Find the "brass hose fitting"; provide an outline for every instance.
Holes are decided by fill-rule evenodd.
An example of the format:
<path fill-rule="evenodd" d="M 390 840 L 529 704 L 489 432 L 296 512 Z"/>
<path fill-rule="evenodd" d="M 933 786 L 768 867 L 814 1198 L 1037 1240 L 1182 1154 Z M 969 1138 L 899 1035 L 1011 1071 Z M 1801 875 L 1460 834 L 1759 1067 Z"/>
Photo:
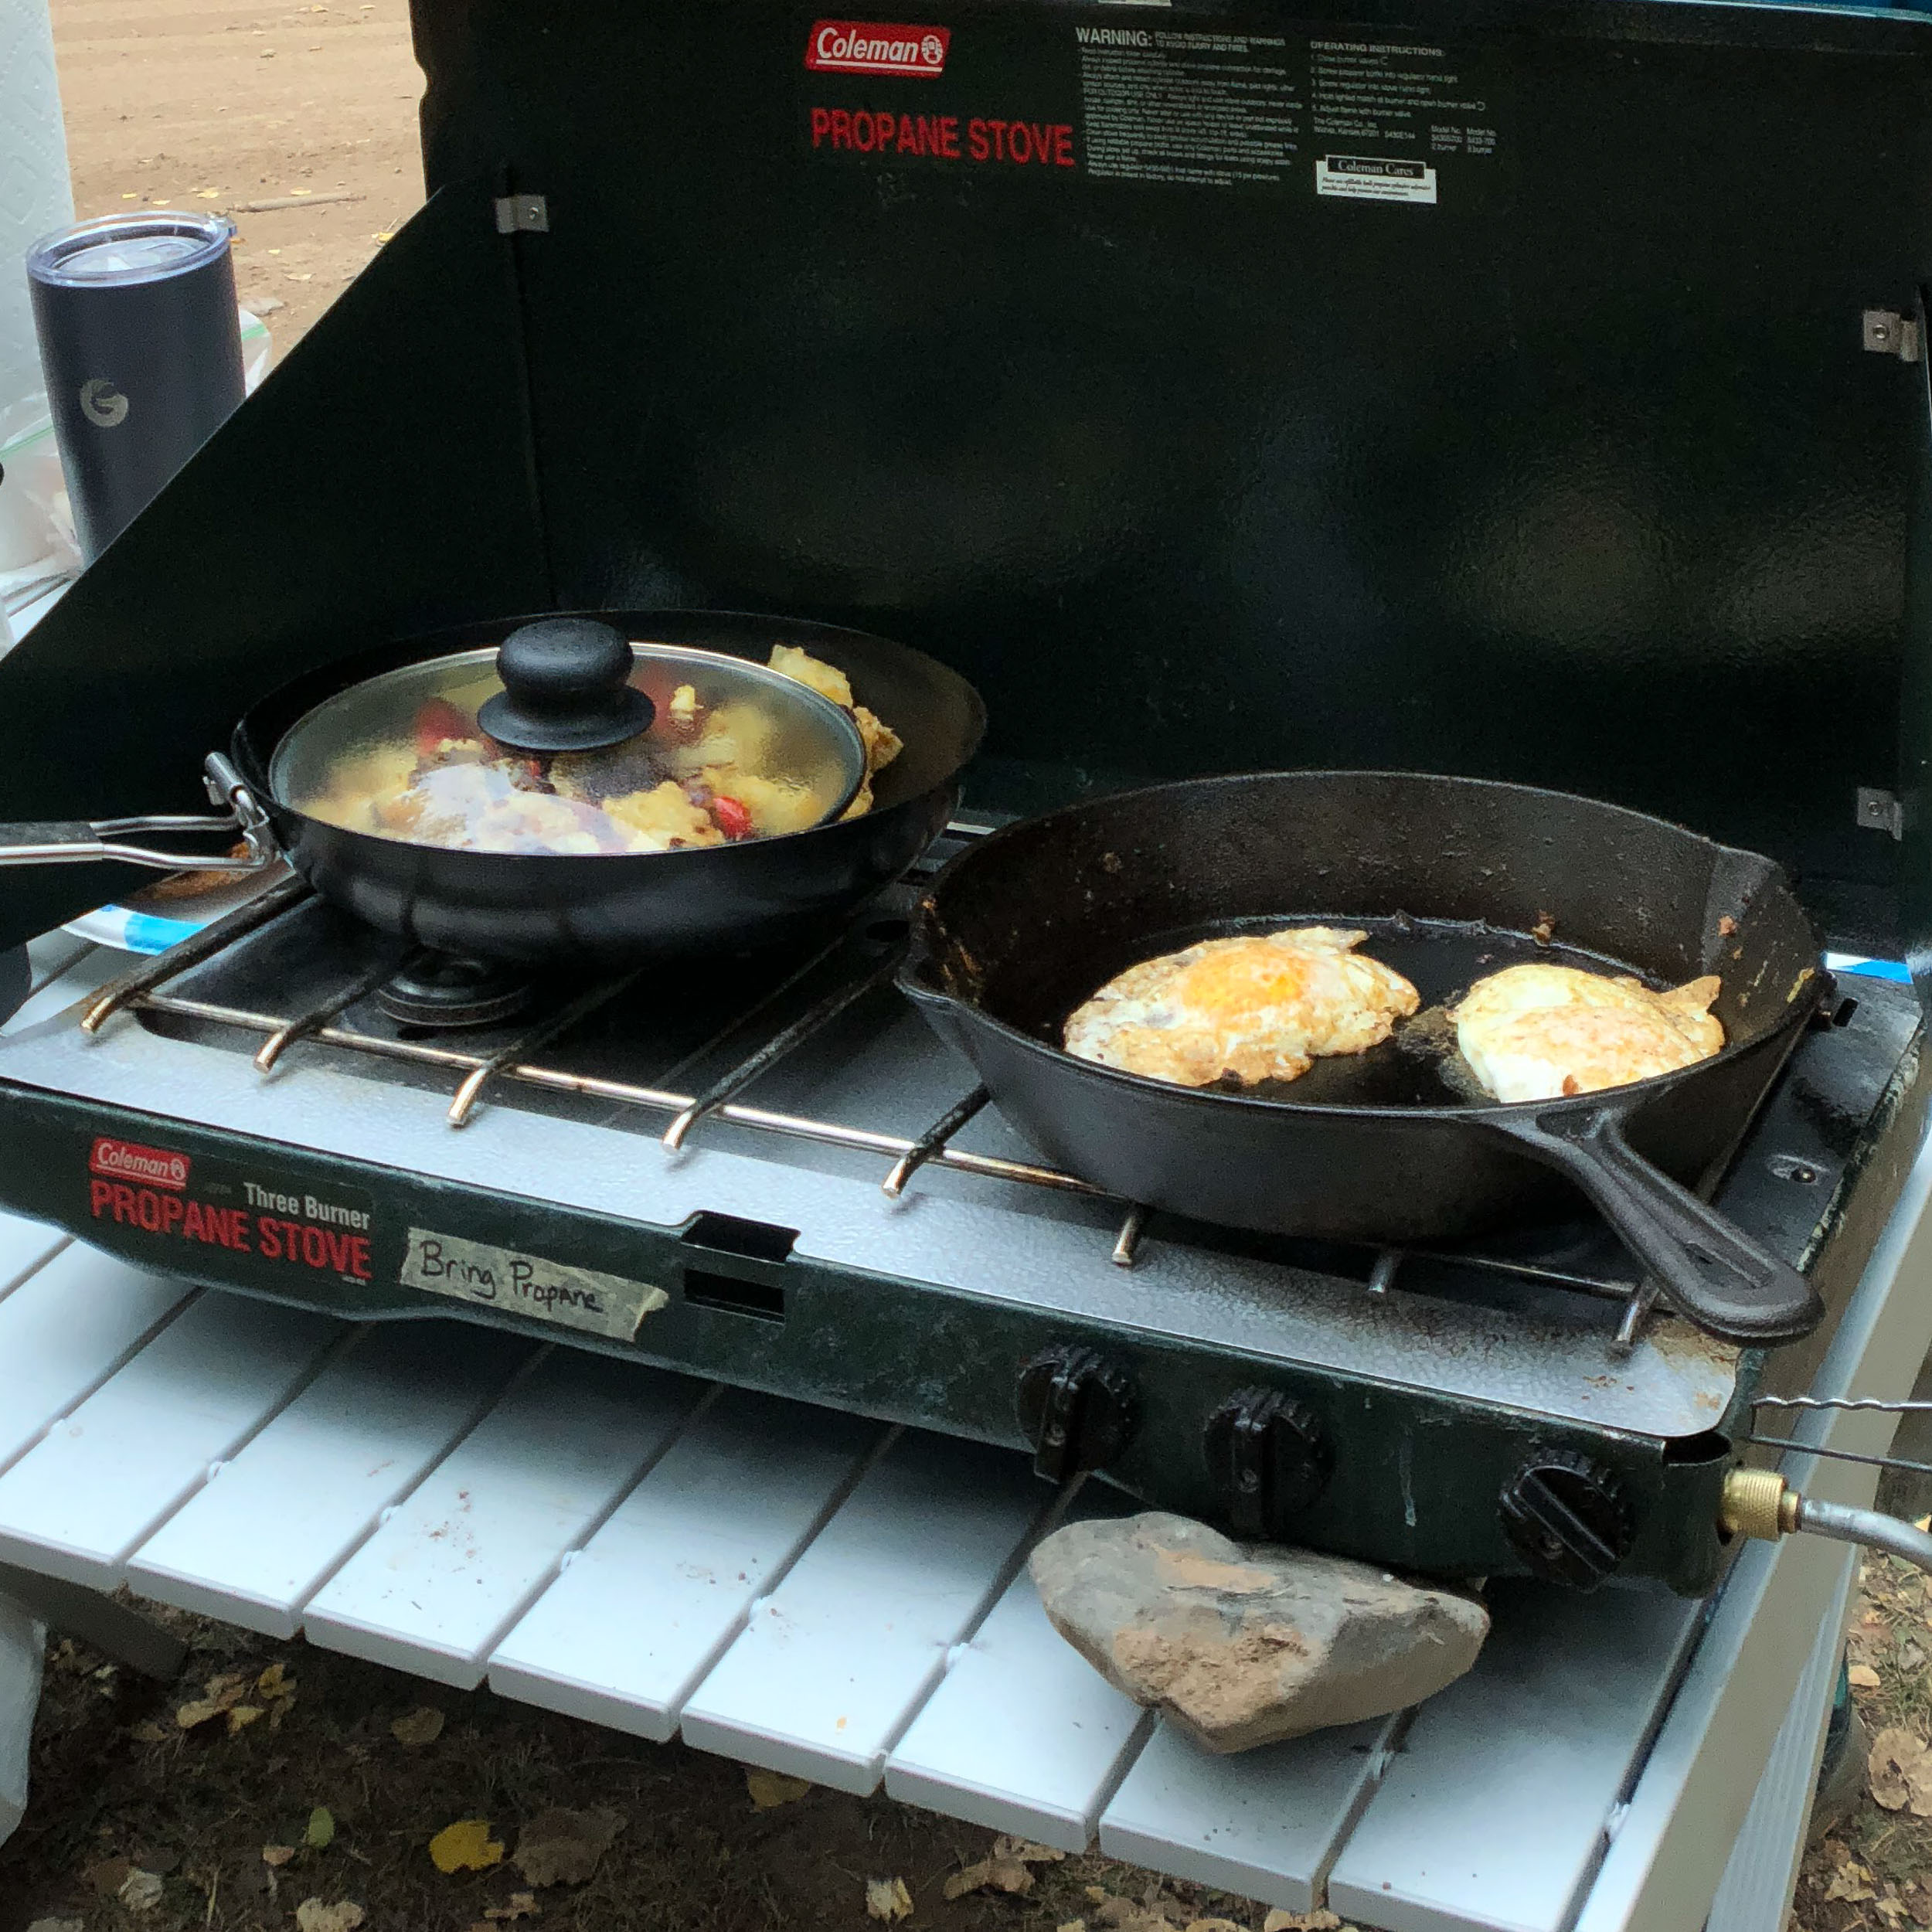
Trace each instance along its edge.
<path fill-rule="evenodd" d="M 1801 1497 L 1781 1475 L 1765 1469 L 1734 1468 L 1727 1474 L 1723 1484 L 1719 1514 L 1719 1526 L 1725 1534 L 1774 1541 L 1798 1529 Z"/>
<path fill-rule="evenodd" d="M 1886 1551 L 1932 1575 L 1932 1534 L 1882 1512 L 1809 1499 L 1792 1488 L 1782 1475 L 1767 1470 L 1737 1468 L 1726 1475 L 1720 1497 L 1719 1523 L 1725 1534 L 1772 1541 L 1798 1531 Z"/>

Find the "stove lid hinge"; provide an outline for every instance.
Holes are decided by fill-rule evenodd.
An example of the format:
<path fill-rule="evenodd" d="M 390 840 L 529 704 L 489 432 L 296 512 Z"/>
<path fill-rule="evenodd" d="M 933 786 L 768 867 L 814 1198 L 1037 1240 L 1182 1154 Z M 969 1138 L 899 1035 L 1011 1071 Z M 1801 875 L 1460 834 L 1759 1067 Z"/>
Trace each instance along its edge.
<path fill-rule="evenodd" d="M 494 205 L 496 230 L 499 234 L 509 235 L 520 232 L 548 233 L 549 226 L 546 197 L 540 195 L 519 194 L 495 197 Z"/>
<path fill-rule="evenodd" d="M 1856 821 L 1861 828 L 1883 831 L 1895 840 L 1903 839 L 1904 832 L 1904 814 L 1903 803 L 1895 793 L 1886 789 L 1870 787 L 1859 787 L 1856 796 Z"/>
<path fill-rule="evenodd" d="M 1891 355 L 1907 364 L 1916 363 L 1920 359 L 1920 328 L 1917 321 L 1894 311 L 1872 308 L 1862 311 L 1862 345 L 1866 352 Z"/>

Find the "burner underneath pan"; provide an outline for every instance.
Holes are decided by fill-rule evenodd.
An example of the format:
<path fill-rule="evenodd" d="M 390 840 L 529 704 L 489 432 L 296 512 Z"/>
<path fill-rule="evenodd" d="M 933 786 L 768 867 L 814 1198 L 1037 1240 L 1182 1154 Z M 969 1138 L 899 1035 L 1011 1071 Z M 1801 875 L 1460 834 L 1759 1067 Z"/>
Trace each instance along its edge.
<path fill-rule="evenodd" d="M 532 1003 L 537 989 L 532 978 L 514 968 L 443 954 L 417 954 L 378 989 L 375 998 L 383 1011 L 400 1025 L 427 1029 L 469 1029 L 500 1023 L 522 1013 Z"/>

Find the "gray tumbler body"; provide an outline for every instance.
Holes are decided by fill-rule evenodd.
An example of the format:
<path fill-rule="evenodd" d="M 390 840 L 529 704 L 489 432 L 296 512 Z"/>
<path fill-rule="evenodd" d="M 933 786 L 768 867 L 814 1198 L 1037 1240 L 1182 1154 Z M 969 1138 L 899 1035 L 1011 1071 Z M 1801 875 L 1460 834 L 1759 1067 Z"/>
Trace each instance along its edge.
<path fill-rule="evenodd" d="M 27 264 L 40 355 L 83 560 L 93 562 L 243 400 L 245 380 L 227 221 L 218 216 L 158 212 L 90 221 L 46 239 L 29 253 Z"/>

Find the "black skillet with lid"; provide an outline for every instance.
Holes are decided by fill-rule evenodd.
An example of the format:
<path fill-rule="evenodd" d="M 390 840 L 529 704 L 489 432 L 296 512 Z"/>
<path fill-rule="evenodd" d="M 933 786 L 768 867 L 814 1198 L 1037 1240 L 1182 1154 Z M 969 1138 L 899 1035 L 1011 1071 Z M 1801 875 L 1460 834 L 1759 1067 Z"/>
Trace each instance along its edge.
<path fill-rule="evenodd" d="M 160 869 L 253 869 L 283 855 L 321 894 L 372 925 L 440 952 L 489 961 L 584 963 L 756 951 L 809 939 L 910 866 L 946 824 L 985 723 L 978 696 L 957 674 L 906 646 L 835 627 L 731 613 L 629 611 L 495 621 L 400 642 L 298 678 L 255 705 L 236 725 L 228 754 L 209 759 L 209 791 L 233 818 L 0 826 L 0 866 L 119 859 Z M 249 852 L 213 860 L 138 842 L 139 834 L 240 830 Z M 881 764 L 861 726 L 862 711 L 896 733 L 903 748 Z M 810 657 L 790 675 L 767 662 L 778 645 Z"/>

